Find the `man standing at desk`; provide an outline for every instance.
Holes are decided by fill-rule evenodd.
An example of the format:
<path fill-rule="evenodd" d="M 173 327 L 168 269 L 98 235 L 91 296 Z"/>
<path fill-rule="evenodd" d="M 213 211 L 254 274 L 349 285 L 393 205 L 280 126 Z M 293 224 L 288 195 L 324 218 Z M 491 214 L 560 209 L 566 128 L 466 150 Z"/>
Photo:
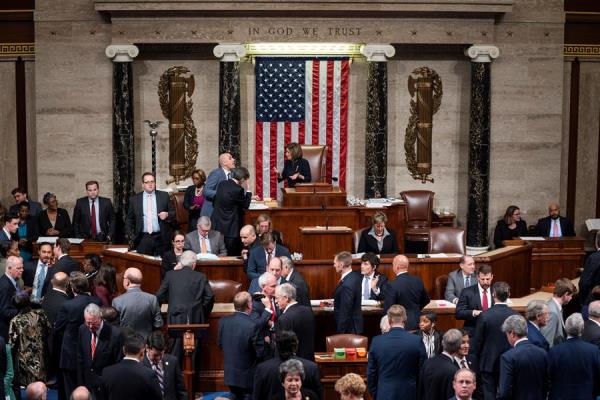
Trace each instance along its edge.
<path fill-rule="evenodd" d="M 73 224 L 74 236 L 78 238 L 91 239 L 101 241 L 109 241 L 114 238 L 116 225 L 115 226 L 116 219 L 114 209 L 111 200 L 107 198 L 99 196 L 99 185 L 97 181 L 88 181 L 86 185 L 87 196 L 77 200 L 73 213 Z"/>
<path fill-rule="evenodd" d="M 462 290 L 456 308 L 455 316 L 457 320 L 464 320 L 464 328 L 469 334 L 472 339 L 474 337 L 475 329 L 478 319 L 481 313 L 489 308 L 493 305 L 493 300 L 489 289 L 492 283 L 493 277 L 491 265 L 484 264 L 479 267 L 477 274 L 478 284 L 470 286 Z"/>
<path fill-rule="evenodd" d="M 204 186 L 204 195 L 205 199 L 201 211 L 201 216 L 206 216 L 211 217 L 213 212 L 213 204 L 216 194 L 218 185 L 222 182 L 231 178 L 231 171 L 235 166 L 235 159 L 228 153 L 224 153 L 219 156 L 219 167 L 210 172 Z"/>
<path fill-rule="evenodd" d="M 363 320 L 361 306 L 361 289 L 362 275 L 352 270 L 352 255 L 348 252 L 341 252 L 336 255 L 334 259 L 334 266 L 336 273 L 342 275 L 334 293 L 334 314 L 337 333 L 361 334 L 363 331 Z"/>
<path fill-rule="evenodd" d="M 548 207 L 549 216 L 538 220 L 536 228 L 538 235 L 546 237 L 573 237 L 575 234 L 573 223 L 564 217 L 560 217 L 560 210 L 559 205 L 555 203 L 551 203 Z"/>

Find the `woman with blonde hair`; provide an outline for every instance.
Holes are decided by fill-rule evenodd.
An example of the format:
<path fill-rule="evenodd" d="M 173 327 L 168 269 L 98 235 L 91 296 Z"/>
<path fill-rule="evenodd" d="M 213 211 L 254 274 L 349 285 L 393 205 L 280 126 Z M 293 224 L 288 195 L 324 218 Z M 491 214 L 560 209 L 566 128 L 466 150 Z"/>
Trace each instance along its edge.
<path fill-rule="evenodd" d="M 527 235 L 527 225 L 525 221 L 521 219 L 521 215 L 519 207 L 512 205 L 507 208 L 507 209 L 503 218 L 497 222 L 497 225 L 494 232 L 494 243 L 496 248 L 504 247 L 502 243 L 505 240 L 510 240 L 518 237 Z"/>
<path fill-rule="evenodd" d="M 362 377 L 357 374 L 353 373 L 348 373 L 336 381 L 335 388 L 336 392 L 340 393 L 340 400 L 363 400 L 363 397 L 366 390 L 366 386 Z"/>

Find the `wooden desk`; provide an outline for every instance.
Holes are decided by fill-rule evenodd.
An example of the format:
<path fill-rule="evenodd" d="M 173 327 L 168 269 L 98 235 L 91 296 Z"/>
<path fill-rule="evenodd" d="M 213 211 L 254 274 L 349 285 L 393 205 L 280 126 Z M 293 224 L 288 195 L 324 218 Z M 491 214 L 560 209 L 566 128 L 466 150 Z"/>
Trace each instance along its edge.
<path fill-rule="evenodd" d="M 405 206 L 402 202 L 386 207 L 378 208 L 356 207 L 328 207 L 326 211 L 320 207 L 294 208 L 285 207 L 260 210 L 250 210 L 246 212 L 244 220 L 246 224 L 254 225 L 255 219 L 261 214 L 268 214 L 272 218 L 274 229 L 282 233 L 284 245 L 292 252 L 298 252 L 302 253 L 305 245 L 302 241 L 299 226 L 325 226 L 326 214 L 331 225 L 346 226 L 353 230 L 357 230 L 372 225 L 372 216 L 379 211 L 386 213 L 388 220 L 387 225 L 396 232 L 397 242 L 401 253 L 404 252 Z M 316 258 L 328 258 L 331 254 L 325 253 Z M 349 246 L 347 250 L 353 249 Z"/>
<path fill-rule="evenodd" d="M 90 240 L 84 240 L 81 244 L 76 244 L 72 243 L 70 246 L 69 255 L 77 261 L 82 262 L 86 254 L 90 253 L 94 253 L 99 255 L 102 254 L 103 250 L 109 245 L 108 242 L 101 242 Z M 38 252 L 39 246 L 37 243 L 33 243 L 33 256 L 38 258 Z M 110 247 L 127 247 L 127 245 L 114 245 Z"/>
<path fill-rule="evenodd" d="M 305 259 L 319 259 L 323 255 L 329 255 L 332 259 L 338 252 L 345 251 L 352 247 L 353 236 L 353 230 L 347 227 L 339 226 L 330 226 L 326 229 L 325 227 L 300 227 L 301 240 L 304 244 L 302 253 Z"/>
<path fill-rule="evenodd" d="M 323 400 L 338 400 L 340 395 L 336 393 L 334 387 L 337 380 L 348 373 L 354 373 L 358 374 L 364 378 L 366 384 L 368 358 L 364 358 L 340 359 L 334 358 L 332 353 L 319 352 L 315 354 L 315 361 L 319 367 L 321 375 L 321 381 L 323 389 Z M 371 399 L 367 391 L 363 399 Z"/>
<path fill-rule="evenodd" d="M 294 188 L 282 188 L 283 197 L 282 198 L 282 203 L 283 207 L 321 207 L 324 205 L 327 207 L 342 207 L 346 206 L 346 192 L 339 188 L 334 188 L 330 191 L 319 191 L 318 186 L 314 192 L 298 191 Z"/>

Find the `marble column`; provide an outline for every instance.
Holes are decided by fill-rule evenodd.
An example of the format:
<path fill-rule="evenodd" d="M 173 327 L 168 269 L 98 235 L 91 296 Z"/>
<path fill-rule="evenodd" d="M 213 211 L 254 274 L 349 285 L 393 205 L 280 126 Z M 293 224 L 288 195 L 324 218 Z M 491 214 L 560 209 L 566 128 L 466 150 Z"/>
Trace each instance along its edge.
<path fill-rule="evenodd" d="M 492 60 L 499 56 L 499 50 L 496 46 L 480 45 L 468 47 L 466 54 L 471 60 L 471 94 L 469 140 L 468 189 L 467 236 L 467 252 L 485 251 L 489 248 L 488 235 L 489 188 L 490 140 L 490 69 Z"/>
<path fill-rule="evenodd" d="M 239 64 L 240 58 L 246 55 L 244 46 L 238 43 L 224 43 L 216 46 L 213 51 L 214 55 L 220 59 L 220 82 L 219 86 L 220 90 L 219 103 L 219 154 L 229 152 L 238 162 L 238 166 L 241 159 L 241 151 L 240 147 L 241 141 L 240 118 L 240 77 Z"/>
<path fill-rule="evenodd" d="M 367 44 L 361 48 L 361 53 L 366 57 L 369 64 L 368 69 L 367 92 L 367 105 L 365 151 L 365 198 L 377 198 L 386 197 L 387 157 L 387 59 L 395 54 L 395 48 L 388 44 Z"/>
<path fill-rule="evenodd" d="M 112 59 L 113 63 L 113 202 L 115 209 L 117 221 L 117 227 L 116 232 L 125 233 L 125 221 L 130 197 L 133 193 L 135 179 L 134 156 L 134 134 L 132 61 L 140 53 L 135 45 L 110 45 L 105 49 L 106 56 Z M 124 237 L 113 238 L 113 242 L 124 242 Z"/>

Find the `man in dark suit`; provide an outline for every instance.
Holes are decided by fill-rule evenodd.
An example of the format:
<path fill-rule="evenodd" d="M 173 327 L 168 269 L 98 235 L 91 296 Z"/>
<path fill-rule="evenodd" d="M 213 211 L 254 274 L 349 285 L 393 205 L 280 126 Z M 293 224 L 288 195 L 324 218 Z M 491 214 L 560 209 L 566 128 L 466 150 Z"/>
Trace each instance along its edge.
<path fill-rule="evenodd" d="M 16 234 L 18 230 L 19 223 L 19 219 L 18 214 L 10 214 L 5 217 L 2 229 L 0 229 L 0 242 L 7 242 L 9 243 L 14 240 L 19 240 Z"/>
<path fill-rule="evenodd" d="M 140 336 L 134 334 L 127 337 L 124 341 L 123 351 L 125 356 L 120 362 L 104 369 L 103 374 L 103 392 L 108 394 L 107 400 L 163 400 L 156 374 L 141 363 L 144 357 L 144 341 Z"/>
<path fill-rule="evenodd" d="M 150 255 L 162 254 L 171 239 L 171 224 L 175 218 L 175 210 L 167 192 L 156 190 L 156 185 L 155 176 L 149 172 L 145 172 L 142 176 L 143 188 L 143 192 L 136 194 L 131 197 L 126 220 L 126 230 L 138 253 Z"/>
<path fill-rule="evenodd" d="M 50 333 L 50 337 L 48 341 L 49 345 L 49 372 L 51 376 L 58 372 L 60 356 L 60 349 L 62 342 L 62 335 L 57 335 L 54 331 L 54 327 L 57 317 L 59 311 L 62 306 L 69 298 L 67 294 L 67 288 L 69 284 L 69 278 L 64 272 L 59 272 L 54 274 L 51 280 L 52 288 L 47 292 L 42 301 L 42 307 L 52 327 Z M 62 387 L 62 382 L 57 383 Z"/>
<path fill-rule="evenodd" d="M 285 281 L 291 283 L 296 289 L 296 294 L 298 303 L 308 307 L 312 310 L 310 301 L 309 288 L 304 278 L 294 267 L 293 263 L 291 259 L 285 256 L 281 256 L 277 257 L 282 261 L 282 275 Z"/>
<path fill-rule="evenodd" d="M 362 277 L 359 273 L 352 270 L 352 255 L 348 252 L 339 252 L 334 259 L 334 268 L 337 274 L 341 276 L 334 293 L 334 315 L 337 333 L 361 334 L 363 331 L 363 320 L 361 306 L 361 283 Z"/>
<path fill-rule="evenodd" d="M 102 373 L 103 369 L 111 365 L 118 363 L 122 357 L 122 343 L 120 337 L 120 330 L 115 326 L 104 322 L 102 318 L 102 314 L 99 306 L 92 303 L 87 305 L 84 311 L 84 318 L 85 322 L 79 328 L 77 351 L 77 361 L 78 385 L 85 385 L 97 400 L 108 399 L 108 394 L 103 392 L 102 387 Z"/>
<path fill-rule="evenodd" d="M 373 300 L 384 301 L 384 289 L 388 281 L 387 276 L 384 275 L 377 272 L 377 268 L 380 262 L 379 258 L 376 254 L 368 252 L 361 257 L 361 266 L 362 282 L 361 286 L 362 290 L 362 300 Z"/>
<path fill-rule="evenodd" d="M 531 343 L 527 338 L 527 321 L 519 314 L 507 317 L 501 328 L 512 348 L 501 355 L 499 389 L 497 399 L 504 400 L 545 400 L 547 395 L 548 363 L 546 351 Z"/>
<path fill-rule="evenodd" d="M 272 258 L 267 267 L 267 272 L 269 272 L 275 276 L 277 285 L 280 285 L 287 282 L 285 278 L 282 275 L 283 267 L 283 263 L 281 257 Z M 254 278 L 250 283 L 249 288 L 249 293 L 253 294 L 262 290 L 258 282 L 258 278 Z"/>
<path fill-rule="evenodd" d="M 6 261 L 6 267 L 5 274 L 0 277 L 0 334 L 7 342 L 8 338 L 9 326 L 13 317 L 17 315 L 17 310 L 13 303 L 13 298 L 18 291 L 17 282 L 23 273 L 23 261 L 21 257 L 9 256 Z"/>
<path fill-rule="evenodd" d="M 99 196 L 99 185 L 97 181 L 88 181 L 85 185 L 87 193 L 86 197 L 79 198 L 76 202 L 73 213 L 73 231 L 75 237 L 80 238 L 102 241 L 110 241 L 115 238 L 116 218 L 113 206 L 111 200 L 107 198 Z"/>
<path fill-rule="evenodd" d="M 407 314 L 406 329 L 410 331 L 418 328 L 419 318 L 421 311 L 430 301 L 429 297 L 423 283 L 420 278 L 410 275 L 408 272 L 409 261 L 407 257 L 403 255 L 398 255 L 393 258 L 392 268 L 397 278 L 390 282 L 385 290 L 385 295 L 384 312 L 394 304 L 399 304 L 405 307 Z"/>
<path fill-rule="evenodd" d="M 589 304 L 588 313 L 589 311 L 589 319 L 585 321 L 583 334 L 582 339 L 597 346 L 600 350 L 600 301 L 594 301 Z"/>
<path fill-rule="evenodd" d="M 453 381 L 453 387 L 455 395 L 449 400 L 473 400 L 473 394 L 475 391 L 477 386 L 477 382 L 475 373 L 471 370 L 465 369 L 460 369 L 456 371 Z"/>
<path fill-rule="evenodd" d="M 584 322 L 580 313 L 574 313 L 569 316 L 564 324 L 568 338 L 564 343 L 555 346 L 548 352 L 548 361 L 549 379 L 551 384 L 550 389 L 549 399 L 553 400 L 564 399 L 596 399 L 600 392 L 600 350 L 595 346 L 581 339 L 584 328 Z"/>
<path fill-rule="evenodd" d="M 166 347 L 166 341 L 161 331 L 155 331 L 147 338 L 146 355 L 143 359 L 143 364 L 154 371 L 162 391 L 164 400 L 186 400 L 188 396 L 184 383 L 182 374 L 178 361 L 174 356 L 165 353 Z"/>
<path fill-rule="evenodd" d="M 244 213 L 249 207 L 252 199 L 249 182 L 249 173 L 247 169 L 243 167 L 236 167 L 231 172 L 231 179 L 223 181 L 218 185 L 214 199 L 214 207 L 211 218 L 215 230 L 221 233 L 224 237 L 225 245 L 227 249 L 227 254 L 231 256 L 237 256 L 241 254 L 241 250 L 240 229 L 243 223 Z"/>
<path fill-rule="evenodd" d="M 222 153 L 219 157 L 219 167 L 210 172 L 206 180 L 203 191 L 205 199 L 201 211 L 201 216 L 206 216 L 211 217 L 213 210 L 213 204 L 219 184 L 223 181 L 227 180 L 231 178 L 231 172 L 235 167 L 235 159 L 228 153 Z"/>
<path fill-rule="evenodd" d="M 541 332 L 540 329 L 546 325 L 549 317 L 549 312 L 548 307 L 544 301 L 540 300 L 532 300 L 527 305 L 526 313 L 527 323 L 527 339 L 533 344 L 547 351 L 549 348 L 549 344 Z"/>
<path fill-rule="evenodd" d="M 257 365 L 254 377 L 253 399 L 272 399 L 281 389 L 281 375 L 279 372 L 279 367 L 281 363 L 290 359 L 295 359 L 301 362 L 304 368 L 305 375 L 302 383 L 302 387 L 308 388 L 317 394 L 319 400 L 322 395 L 322 387 L 320 379 L 320 371 L 318 365 L 312 361 L 300 357 L 296 355 L 298 346 L 298 338 L 294 332 L 284 330 L 278 332 L 276 338 L 276 353 L 274 357 Z"/>
<path fill-rule="evenodd" d="M 573 223 L 564 217 L 560 216 L 560 210 L 559 205 L 555 203 L 551 203 L 548 207 L 549 216 L 538 220 L 536 228 L 538 236 L 551 237 L 571 237 L 576 236 Z"/>
<path fill-rule="evenodd" d="M 36 303 L 39 303 L 45 295 L 48 289 L 52 277 L 54 273 L 54 267 L 50 265 L 50 263 L 53 257 L 53 246 L 49 243 L 45 242 L 40 244 L 38 252 L 39 256 L 39 260 L 31 260 L 26 262 L 24 267 L 23 278 L 24 286 L 32 289 L 31 300 Z"/>
<path fill-rule="evenodd" d="M 296 300 L 296 289 L 291 283 L 284 283 L 276 288 L 275 293 L 275 299 L 278 306 L 282 310 L 282 315 L 277 319 L 276 326 L 276 333 L 284 330 L 289 331 L 293 331 L 297 336 L 299 342 L 297 355 L 302 358 L 310 360 L 314 360 L 315 319 L 312 311 L 309 307 L 299 304 Z"/>
<path fill-rule="evenodd" d="M 52 269 L 52 274 L 59 272 L 65 272 L 68 276 L 72 272 L 80 270 L 80 266 L 79 262 L 72 258 L 69 254 L 70 247 L 70 243 L 68 239 L 62 238 L 58 238 L 53 247 L 54 256 L 56 261 L 55 262 Z"/>
<path fill-rule="evenodd" d="M 455 318 L 458 320 L 464 320 L 464 329 L 468 331 L 471 338 L 474 338 L 476 324 L 480 315 L 484 310 L 483 306 L 485 302 L 485 310 L 493 305 L 493 300 L 490 293 L 490 289 L 493 279 L 492 269 L 490 265 L 484 264 L 479 266 L 477 277 L 478 283 L 462 290 L 456 307 Z"/>
<path fill-rule="evenodd" d="M 264 343 L 259 331 L 259 327 L 249 316 L 252 309 L 252 298 L 248 292 L 240 292 L 235 295 L 233 302 L 235 311 L 233 315 L 223 317 L 219 322 L 218 345 L 223 350 L 224 364 L 224 382 L 230 389 L 236 400 L 251 399 L 253 384 L 254 372 L 259 359 L 262 355 Z"/>
<path fill-rule="evenodd" d="M 191 250 L 198 254 L 208 254 L 208 253 L 220 256 L 227 256 L 227 251 L 223 237 L 221 233 L 215 230 L 211 230 L 211 222 L 209 218 L 205 216 L 201 216 L 197 222 L 197 230 L 190 231 L 185 237 L 185 242 L 184 249 Z"/>
<path fill-rule="evenodd" d="M 42 211 L 42 207 L 40 203 L 29 199 L 27 189 L 18 187 L 12 190 L 11 193 L 15 200 L 15 204 L 11 205 L 9 209 L 9 214 L 18 214 L 19 208 L 19 204 L 24 201 L 29 203 L 30 207 L 30 215 L 37 217 Z"/>
<path fill-rule="evenodd" d="M 499 362 L 501 354 L 510 348 L 510 346 L 506 336 L 501 329 L 503 322 L 510 316 L 516 314 L 506 303 L 510 293 L 510 286 L 505 282 L 495 282 L 491 291 L 494 298 L 494 305 L 487 310 L 482 312 L 479 318 L 476 329 L 475 337 L 473 341 L 473 346 L 479 362 L 479 367 L 482 380 L 483 400 L 495 400 L 500 370 L 499 369 Z"/>
<path fill-rule="evenodd" d="M 258 279 L 260 291 L 253 293 L 252 307 L 250 317 L 259 327 L 259 333 L 265 344 L 263 352 L 263 358 L 269 358 L 273 356 L 274 348 L 271 339 L 273 335 L 275 324 L 277 320 L 281 315 L 281 311 L 275 301 L 275 292 L 277 285 L 276 276 L 269 272 L 264 272 Z"/>
<path fill-rule="evenodd" d="M 443 336 L 442 342 L 443 352 L 425 361 L 420 376 L 420 400 L 446 400 L 454 395 L 453 384 L 454 376 L 459 367 L 455 359 L 459 354 L 462 341 L 462 333 L 456 329 L 449 329 Z"/>
<path fill-rule="evenodd" d="M 192 251 L 187 250 L 181 255 L 180 262 L 183 267 L 179 270 L 168 271 L 156 295 L 160 304 L 168 304 L 167 324 L 181 324 L 185 323 L 198 324 L 206 322 L 214 304 L 214 296 L 206 277 L 202 272 L 194 271 L 196 264 L 196 254 Z M 172 344 L 170 352 L 182 362 L 183 354 L 182 340 L 178 337 Z M 194 360 L 197 372 L 199 368 L 199 351 L 195 351 Z M 197 339 L 197 349 L 199 349 L 199 337 Z"/>
<path fill-rule="evenodd" d="M 373 400 L 396 400 L 400 397 L 405 400 L 415 400 L 417 396 L 417 384 L 419 373 L 426 358 L 426 353 L 423 344 L 417 336 L 405 331 L 404 326 L 407 318 L 405 308 L 400 305 L 392 305 L 387 312 L 391 330 L 386 333 L 373 338 L 369 352 L 367 376 L 369 391 Z"/>
<path fill-rule="evenodd" d="M 460 259 L 460 269 L 453 271 L 448 274 L 448 279 L 445 291 L 445 300 L 454 303 L 452 304 L 457 304 L 459 299 L 460 294 L 464 288 L 477 284 L 477 280 L 475 276 L 475 262 L 473 257 L 468 255 L 463 255 Z"/>
<path fill-rule="evenodd" d="M 259 240 L 257 238 L 256 231 L 252 225 L 249 224 L 244 226 L 240 230 L 240 237 L 242 244 L 241 256 L 244 261 L 244 270 L 246 270 L 247 265 L 248 261 L 249 253 L 253 248 L 260 246 Z"/>
<path fill-rule="evenodd" d="M 75 297 L 64 302 L 58 313 L 54 328 L 54 334 L 63 336 L 59 365 L 64 381 L 65 394 L 67 399 L 70 394 L 77 386 L 77 352 L 79 327 L 85 322 L 84 317 L 84 311 L 88 304 L 93 303 L 99 306 L 102 304 L 99 298 L 90 295 L 90 291 L 87 279 L 83 273 L 77 271 L 70 274 L 70 286 Z"/>
<path fill-rule="evenodd" d="M 256 247 L 250 251 L 248 263 L 246 271 L 249 279 L 251 280 L 259 277 L 262 273 L 266 271 L 266 267 L 273 258 L 281 256 L 291 257 L 289 250 L 285 247 L 276 243 L 275 239 L 271 233 L 266 233 L 260 236 L 260 247 Z"/>
<path fill-rule="evenodd" d="M 596 251 L 588 256 L 584 264 L 583 271 L 581 274 L 579 282 L 579 296 L 580 300 L 583 305 L 588 304 L 591 300 L 591 292 L 594 287 L 600 284 L 600 251 Z"/>

